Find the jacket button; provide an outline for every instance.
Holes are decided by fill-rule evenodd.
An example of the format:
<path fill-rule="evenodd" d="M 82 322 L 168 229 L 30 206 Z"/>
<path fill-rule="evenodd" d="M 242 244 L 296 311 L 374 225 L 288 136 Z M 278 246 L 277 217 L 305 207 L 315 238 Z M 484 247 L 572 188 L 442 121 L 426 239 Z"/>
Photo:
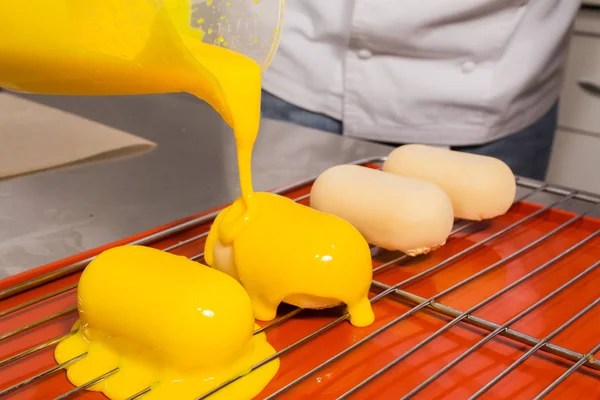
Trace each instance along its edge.
<path fill-rule="evenodd" d="M 473 72 L 476 68 L 476 66 L 475 62 L 471 61 L 467 61 L 463 63 L 462 67 L 462 71 L 465 73 L 469 73 Z"/>
<path fill-rule="evenodd" d="M 358 57 L 361 59 L 365 60 L 371 58 L 373 54 L 372 53 L 370 50 L 366 49 L 362 49 L 358 51 Z"/>

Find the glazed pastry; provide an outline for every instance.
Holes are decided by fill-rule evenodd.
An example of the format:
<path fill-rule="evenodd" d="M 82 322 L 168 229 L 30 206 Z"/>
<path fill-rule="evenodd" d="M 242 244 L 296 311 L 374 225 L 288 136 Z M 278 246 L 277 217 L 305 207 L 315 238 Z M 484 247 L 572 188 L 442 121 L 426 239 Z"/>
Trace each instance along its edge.
<path fill-rule="evenodd" d="M 246 215 L 244 201 L 240 198 L 218 215 L 207 239 L 205 250 L 205 258 L 208 265 L 225 272 L 239 280 L 248 292 L 252 300 L 255 318 L 262 321 L 269 321 L 275 318 L 278 305 L 283 302 L 303 308 L 320 309 L 334 307 L 343 303 L 347 306 L 352 325 L 363 327 L 372 324 L 374 316 L 368 297 L 372 276 L 372 263 L 369 246 L 362 236 L 351 224 L 333 215 L 326 214 L 297 203 L 288 198 L 269 193 L 256 192 L 250 201 L 256 211 L 241 228 L 239 224 Z"/>
<path fill-rule="evenodd" d="M 264 333 L 254 335 L 255 326 L 250 299 L 241 285 L 225 274 L 183 257 L 142 246 L 125 246 L 107 250 L 92 261 L 82 274 L 78 288 L 78 301 L 79 319 L 76 333 L 59 344 L 54 352 L 57 363 L 63 363 L 87 352 L 82 359 L 67 367 L 67 378 L 75 385 L 79 386 L 117 368 L 117 372 L 90 389 L 103 392 L 109 399 L 125 399 L 149 387 L 151 391 L 144 395 L 144 399 L 176 399 L 197 398 L 233 377 L 246 374 L 249 368 L 274 354 L 275 350 L 268 343 Z M 254 371 L 215 394 L 215 399 L 251 399 L 259 393 L 276 374 L 280 360 L 276 360 Z"/>

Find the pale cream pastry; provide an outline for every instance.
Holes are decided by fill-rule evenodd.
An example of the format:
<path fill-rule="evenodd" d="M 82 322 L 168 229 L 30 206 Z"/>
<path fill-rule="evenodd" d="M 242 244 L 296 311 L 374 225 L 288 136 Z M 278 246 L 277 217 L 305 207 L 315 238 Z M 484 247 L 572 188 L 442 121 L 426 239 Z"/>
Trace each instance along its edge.
<path fill-rule="evenodd" d="M 426 253 L 444 245 L 451 231 L 454 221 L 452 204 L 446 193 L 434 184 L 420 180 L 396 175 L 357 165 L 339 165 L 324 171 L 316 180 L 311 191 L 311 208 L 336 215 L 348 221 L 360 231 L 369 243 L 390 250 L 397 250 L 412 256 Z"/>

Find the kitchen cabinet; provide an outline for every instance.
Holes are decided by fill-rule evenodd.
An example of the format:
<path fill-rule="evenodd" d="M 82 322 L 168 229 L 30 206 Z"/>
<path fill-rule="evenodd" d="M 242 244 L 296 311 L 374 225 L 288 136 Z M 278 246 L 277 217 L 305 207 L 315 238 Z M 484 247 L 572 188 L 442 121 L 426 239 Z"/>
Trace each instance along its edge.
<path fill-rule="evenodd" d="M 561 96 L 558 123 L 559 127 L 554 147 L 547 179 L 551 183 L 567 186 L 600 194 L 600 0 L 590 0 L 587 4 L 597 3 L 599 7 L 584 7 L 580 12 L 575 23 Z"/>

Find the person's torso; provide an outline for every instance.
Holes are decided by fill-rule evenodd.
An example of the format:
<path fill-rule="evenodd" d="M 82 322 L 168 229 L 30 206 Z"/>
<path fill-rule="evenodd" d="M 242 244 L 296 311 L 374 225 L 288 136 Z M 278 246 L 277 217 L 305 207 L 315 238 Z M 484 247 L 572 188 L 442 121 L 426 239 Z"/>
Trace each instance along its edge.
<path fill-rule="evenodd" d="M 426 142 L 434 144 L 476 144 L 514 132 L 538 119 L 555 101 L 561 84 L 569 29 L 580 4 L 579 0 L 445 0 L 288 0 L 280 50 L 264 78 L 264 88 L 275 95 L 312 111 L 324 113 L 343 122 L 346 135 L 394 142 Z"/>

